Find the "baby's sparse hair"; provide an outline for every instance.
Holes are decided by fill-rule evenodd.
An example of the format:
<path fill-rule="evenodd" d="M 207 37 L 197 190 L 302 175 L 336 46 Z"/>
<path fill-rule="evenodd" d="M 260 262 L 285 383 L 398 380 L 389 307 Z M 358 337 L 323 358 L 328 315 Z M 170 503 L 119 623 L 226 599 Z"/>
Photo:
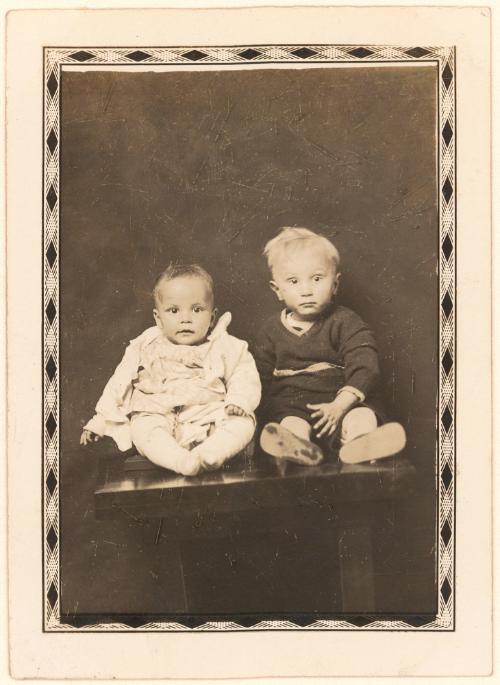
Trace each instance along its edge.
<path fill-rule="evenodd" d="M 277 261 L 282 255 L 287 247 L 292 246 L 303 247 L 314 244 L 319 245 L 334 262 L 338 269 L 340 262 L 340 256 L 338 250 L 329 239 L 306 228 L 302 227 L 283 227 L 278 234 L 265 245 L 263 253 L 266 258 L 270 270 L 273 271 Z"/>
<path fill-rule="evenodd" d="M 167 282 L 179 277 L 191 277 L 198 278 L 204 281 L 210 294 L 212 301 L 214 300 L 214 284 L 211 275 L 202 267 L 197 264 L 170 264 L 158 277 L 155 282 L 153 290 L 153 297 L 155 304 L 161 300 L 161 292 L 160 287 L 162 283 Z"/>

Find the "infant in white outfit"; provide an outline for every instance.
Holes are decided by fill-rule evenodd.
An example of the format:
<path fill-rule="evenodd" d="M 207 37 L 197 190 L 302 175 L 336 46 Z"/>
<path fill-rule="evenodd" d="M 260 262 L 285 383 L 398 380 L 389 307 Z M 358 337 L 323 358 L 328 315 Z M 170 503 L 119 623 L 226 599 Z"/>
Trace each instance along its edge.
<path fill-rule="evenodd" d="M 214 306 L 213 283 L 211 276 L 198 265 L 170 265 L 158 278 L 154 288 L 154 317 L 157 325 L 148 329 L 130 343 L 121 362 L 106 386 L 96 408 L 96 414 L 84 427 L 80 441 L 83 446 L 105 435 L 113 438 L 122 451 L 129 449 L 133 444 L 140 453 L 156 464 L 187 476 L 195 475 L 202 469 L 215 469 L 247 446 L 252 439 L 255 429 L 254 411 L 260 402 L 261 387 L 258 373 L 247 343 L 226 332 L 232 316 L 227 312 L 216 322 L 217 311 Z"/>

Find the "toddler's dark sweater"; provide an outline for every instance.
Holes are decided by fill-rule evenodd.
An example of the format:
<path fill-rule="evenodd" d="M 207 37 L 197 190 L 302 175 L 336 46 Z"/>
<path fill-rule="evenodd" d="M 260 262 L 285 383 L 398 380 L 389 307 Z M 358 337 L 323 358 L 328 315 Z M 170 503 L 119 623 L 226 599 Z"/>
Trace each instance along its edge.
<path fill-rule="evenodd" d="M 373 333 L 356 313 L 344 306 L 334 305 L 312 324 L 308 331 L 299 336 L 288 330 L 281 321 L 281 313 L 276 313 L 267 320 L 259 336 L 254 352 L 263 387 L 263 404 L 268 418 L 278 421 L 291 413 L 310 420 L 310 412 L 306 407 L 307 403 L 331 402 L 342 386 L 351 386 L 359 390 L 368 400 L 375 387 L 379 374 L 378 356 Z M 322 371 L 288 376 L 273 376 L 273 370 L 299 370 L 320 362 L 327 362 L 337 366 Z"/>

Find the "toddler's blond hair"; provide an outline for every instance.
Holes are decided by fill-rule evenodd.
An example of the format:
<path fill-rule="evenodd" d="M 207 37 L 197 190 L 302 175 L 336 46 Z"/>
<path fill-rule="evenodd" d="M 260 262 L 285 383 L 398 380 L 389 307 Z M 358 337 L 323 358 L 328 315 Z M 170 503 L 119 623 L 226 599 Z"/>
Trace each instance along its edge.
<path fill-rule="evenodd" d="M 338 250 L 329 239 L 306 228 L 302 227 L 283 227 L 278 234 L 265 245 L 263 253 L 266 258 L 270 270 L 273 272 L 276 263 L 288 247 L 304 247 L 315 244 L 321 247 L 325 252 L 334 262 L 338 269 L 340 262 L 340 256 Z"/>

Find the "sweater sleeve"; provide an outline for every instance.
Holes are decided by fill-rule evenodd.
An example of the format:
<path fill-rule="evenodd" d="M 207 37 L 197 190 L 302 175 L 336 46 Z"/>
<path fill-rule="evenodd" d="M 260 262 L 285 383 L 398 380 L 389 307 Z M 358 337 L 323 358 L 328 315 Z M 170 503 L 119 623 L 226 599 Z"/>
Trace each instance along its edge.
<path fill-rule="evenodd" d="M 276 366 L 276 359 L 275 348 L 267 327 L 261 330 L 254 348 L 254 354 L 257 367 L 260 377 L 262 385 L 262 392 L 265 400 L 268 388 L 273 378 L 273 372 Z"/>
<path fill-rule="evenodd" d="M 345 386 L 350 386 L 366 396 L 374 389 L 380 374 L 377 349 L 373 333 L 357 314 L 349 311 L 349 315 L 345 317 L 341 323 L 339 333 L 340 339 L 339 352 L 345 366 Z"/>

